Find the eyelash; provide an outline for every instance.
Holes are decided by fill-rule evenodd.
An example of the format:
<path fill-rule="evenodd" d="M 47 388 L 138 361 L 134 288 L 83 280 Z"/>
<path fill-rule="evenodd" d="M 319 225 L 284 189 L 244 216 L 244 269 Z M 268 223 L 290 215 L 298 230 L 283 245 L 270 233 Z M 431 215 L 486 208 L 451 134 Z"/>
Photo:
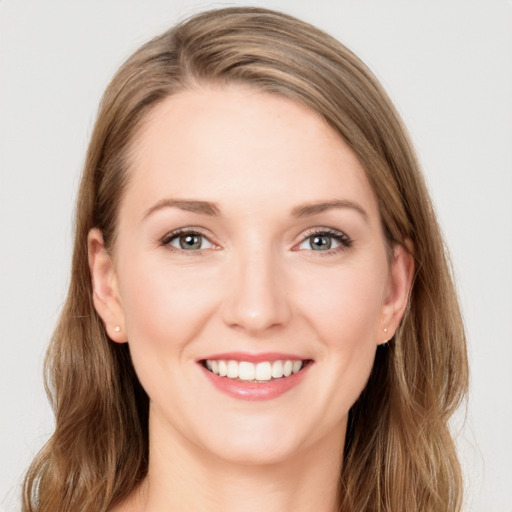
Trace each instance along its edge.
<path fill-rule="evenodd" d="M 340 244 L 338 247 L 321 251 L 315 251 L 310 248 L 310 252 L 318 253 L 322 256 L 328 256 L 348 249 L 353 245 L 353 241 L 343 232 L 329 228 L 323 228 L 321 229 L 315 229 L 306 233 L 299 245 L 301 245 L 310 238 L 317 236 L 325 236 L 333 239 Z M 181 253 L 189 253 L 186 255 L 192 255 L 200 253 L 206 249 L 189 250 L 179 249 L 171 246 L 170 243 L 177 238 L 184 235 L 188 235 L 202 237 L 209 241 L 213 245 L 205 234 L 197 230 L 189 228 L 181 228 L 165 235 L 161 240 L 161 245 L 166 247 L 173 251 L 177 251 Z"/>
<path fill-rule="evenodd" d="M 182 228 L 171 232 L 165 235 L 161 240 L 161 245 L 166 247 L 170 250 L 177 251 L 181 253 L 185 253 L 191 256 L 198 253 L 200 253 L 205 249 L 191 250 L 179 249 L 171 246 L 170 243 L 177 238 L 184 235 L 188 235 L 202 237 L 209 241 L 208 237 L 203 233 L 197 230 L 189 228 Z M 211 241 L 210 244 L 215 245 Z"/>
<path fill-rule="evenodd" d="M 299 245 L 303 243 L 308 239 L 317 236 L 325 236 L 329 237 L 333 239 L 341 245 L 332 249 L 321 251 L 316 251 L 310 250 L 310 252 L 314 252 L 321 256 L 327 256 L 335 254 L 346 250 L 353 246 L 353 240 L 344 233 L 340 231 L 330 228 L 323 228 L 321 229 L 314 229 L 306 233 L 302 241 Z"/>

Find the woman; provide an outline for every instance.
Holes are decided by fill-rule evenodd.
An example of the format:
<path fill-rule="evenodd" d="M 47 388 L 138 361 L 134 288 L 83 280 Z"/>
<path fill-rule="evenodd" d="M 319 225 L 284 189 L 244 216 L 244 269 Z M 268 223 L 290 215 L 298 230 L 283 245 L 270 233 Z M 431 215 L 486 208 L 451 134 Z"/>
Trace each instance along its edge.
<path fill-rule="evenodd" d="M 460 470 L 447 422 L 466 391 L 467 371 L 464 332 L 440 232 L 410 143 L 390 101 L 365 66 L 341 44 L 315 28 L 283 14 L 261 9 L 231 8 L 199 14 L 144 45 L 121 68 L 106 91 L 89 148 L 77 204 L 76 235 L 70 291 L 46 361 L 57 424 L 54 434 L 32 465 L 25 482 L 24 511 L 254 510 L 379 511 L 459 511 L 462 496 Z"/>

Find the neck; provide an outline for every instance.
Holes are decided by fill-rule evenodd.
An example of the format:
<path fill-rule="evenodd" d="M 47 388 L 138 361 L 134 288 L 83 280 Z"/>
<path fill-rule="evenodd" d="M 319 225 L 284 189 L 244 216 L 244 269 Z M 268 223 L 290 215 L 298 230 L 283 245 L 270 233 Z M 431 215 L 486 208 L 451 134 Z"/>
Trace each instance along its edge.
<path fill-rule="evenodd" d="M 333 512 L 337 511 L 339 477 L 341 466 L 341 454 L 345 434 L 323 438 L 316 444 L 283 461 L 255 465 L 235 463 L 221 459 L 179 438 L 155 431 L 156 427 L 151 430 L 149 474 L 127 507 L 120 509 L 132 512 L 169 512 L 205 510 L 213 512 L 262 512 L 281 512 L 285 511 L 304 512 Z"/>

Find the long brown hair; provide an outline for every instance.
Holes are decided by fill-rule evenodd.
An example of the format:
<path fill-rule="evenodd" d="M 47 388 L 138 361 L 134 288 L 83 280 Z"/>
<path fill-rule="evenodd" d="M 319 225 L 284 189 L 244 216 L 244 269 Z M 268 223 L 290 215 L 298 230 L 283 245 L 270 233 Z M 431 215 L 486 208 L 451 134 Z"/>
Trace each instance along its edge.
<path fill-rule="evenodd" d="M 319 114 L 347 142 L 365 168 L 378 203 L 388 245 L 413 243 L 416 272 L 408 308 L 394 339 L 387 345 L 378 348 L 374 366 L 366 388 L 350 412 L 340 480 L 340 510 L 347 512 L 454 512 L 460 510 L 462 493 L 460 468 L 447 421 L 464 396 L 467 386 L 467 361 L 464 330 L 443 241 L 417 160 L 401 121 L 385 92 L 362 62 L 342 44 L 316 28 L 287 15 L 259 8 L 227 8 L 198 14 L 145 44 L 120 68 L 105 92 L 89 147 L 77 203 L 75 244 L 69 293 L 46 359 L 47 390 L 57 419 L 54 434 L 35 459 L 24 481 L 23 512 L 104 512 L 127 497 L 146 476 L 148 465 L 148 398 L 137 380 L 126 344 L 111 343 L 92 303 L 92 289 L 87 257 L 87 234 L 92 227 L 101 229 L 108 249 L 115 242 L 117 209 L 126 184 L 131 142 L 145 117 L 159 102 L 178 91 L 206 83 L 241 83 L 297 101 Z"/>

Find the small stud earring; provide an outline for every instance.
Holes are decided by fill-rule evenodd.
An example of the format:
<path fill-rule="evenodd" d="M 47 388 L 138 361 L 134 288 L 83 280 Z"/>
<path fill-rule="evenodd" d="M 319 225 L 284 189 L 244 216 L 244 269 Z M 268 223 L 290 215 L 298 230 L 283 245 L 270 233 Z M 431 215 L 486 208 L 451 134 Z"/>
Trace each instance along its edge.
<path fill-rule="evenodd" d="M 120 326 L 116 326 L 114 330 L 114 331 L 118 333 L 119 331 L 120 333 Z"/>
<path fill-rule="evenodd" d="M 387 333 L 388 331 L 388 329 L 386 328 L 384 328 L 384 332 Z"/>

